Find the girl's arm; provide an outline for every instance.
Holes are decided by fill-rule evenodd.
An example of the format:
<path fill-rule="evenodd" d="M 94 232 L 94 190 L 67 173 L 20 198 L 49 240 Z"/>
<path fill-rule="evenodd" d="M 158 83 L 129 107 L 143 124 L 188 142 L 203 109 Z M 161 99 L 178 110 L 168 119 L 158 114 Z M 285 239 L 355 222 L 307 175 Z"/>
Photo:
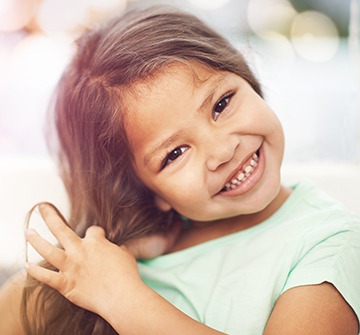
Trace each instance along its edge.
<path fill-rule="evenodd" d="M 270 317 L 264 333 L 264 335 L 296 335 L 358 335 L 359 333 L 359 321 L 354 312 L 336 288 L 331 284 L 326 282 L 319 285 L 312 285 L 295 287 L 287 291 L 281 295 L 276 304 Z"/>
<path fill-rule="evenodd" d="M 68 299 L 81 307 L 97 313 L 109 322 L 117 332 L 123 335 L 142 334 L 153 335 L 184 334 L 208 335 L 223 334 L 192 319 L 180 311 L 144 284 L 140 277 L 134 255 L 124 246 L 120 247 L 108 241 L 102 229 L 98 227 L 89 228 L 84 239 L 80 238 L 64 224 L 54 210 L 47 206 L 41 206 L 40 211 L 49 227 L 64 249 L 56 248 L 43 239 L 34 231 L 28 231 L 27 239 L 39 253 L 60 271 L 56 272 L 33 265 L 28 267 L 28 273 L 38 280 L 56 289 Z M 278 300 L 264 332 L 265 335 L 358 335 L 358 322 L 354 313 L 339 293 L 331 284 L 324 284 L 294 288 L 284 293 Z"/>

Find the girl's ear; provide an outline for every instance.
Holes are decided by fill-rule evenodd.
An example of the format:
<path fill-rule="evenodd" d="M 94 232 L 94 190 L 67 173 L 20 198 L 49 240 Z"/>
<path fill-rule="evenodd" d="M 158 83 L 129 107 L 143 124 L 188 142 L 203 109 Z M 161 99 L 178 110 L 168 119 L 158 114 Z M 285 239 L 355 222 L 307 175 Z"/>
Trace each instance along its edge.
<path fill-rule="evenodd" d="M 157 195 L 155 195 L 155 203 L 156 207 L 162 211 L 167 212 L 171 210 L 172 208 L 172 206 L 165 200 Z"/>

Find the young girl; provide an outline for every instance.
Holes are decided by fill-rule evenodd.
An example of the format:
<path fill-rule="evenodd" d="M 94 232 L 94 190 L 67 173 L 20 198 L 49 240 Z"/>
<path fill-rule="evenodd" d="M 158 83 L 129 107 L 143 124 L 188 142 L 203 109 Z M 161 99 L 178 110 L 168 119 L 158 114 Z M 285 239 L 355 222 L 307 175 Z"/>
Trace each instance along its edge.
<path fill-rule="evenodd" d="M 55 105 L 55 121 L 59 144 L 59 161 L 72 206 L 68 224 L 50 204 L 39 205 L 39 211 L 62 247 L 54 247 L 32 230 L 27 230 L 27 240 L 51 265 L 28 265 L 29 278 L 24 289 L 22 304 L 23 326 L 18 327 L 19 288 L 10 287 L 4 295 L 15 306 L 8 315 L 8 333 L 47 334 L 240 334 L 355 335 L 359 333 L 360 299 L 360 218 L 305 182 L 288 188 L 280 184 L 280 170 L 284 147 L 283 132 L 279 121 L 263 99 L 260 86 L 239 52 L 220 36 L 191 15 L 161 7 L 130 13 L 80 37 L 76 55 L 61 79 Z"/>

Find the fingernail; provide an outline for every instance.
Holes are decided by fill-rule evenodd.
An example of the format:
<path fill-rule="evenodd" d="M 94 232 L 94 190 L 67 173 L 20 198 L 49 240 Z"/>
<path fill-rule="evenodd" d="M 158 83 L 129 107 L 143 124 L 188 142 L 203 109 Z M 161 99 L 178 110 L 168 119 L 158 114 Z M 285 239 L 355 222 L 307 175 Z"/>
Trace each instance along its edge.
<path fill-rule="evenodd" d="M 43 210 L 47 208 L 47 205 L 44 203 L 40 203 L 38 206 L 39 210 Z"/>

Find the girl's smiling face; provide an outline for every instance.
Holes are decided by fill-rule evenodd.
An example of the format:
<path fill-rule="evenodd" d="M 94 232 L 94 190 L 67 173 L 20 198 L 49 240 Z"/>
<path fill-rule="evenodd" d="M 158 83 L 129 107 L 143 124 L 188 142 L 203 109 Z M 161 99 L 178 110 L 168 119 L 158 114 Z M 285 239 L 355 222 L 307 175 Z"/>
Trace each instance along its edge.
<path fill-rule="evenodd" d="M 126 128 L 130 144 L 133 150 L 137 175 L 143 183 L 155 193 L 158 206 L 164 210 L 174 209 L 179 213 L 193 220 L 208 221 L 261 212 L 274 201 L 280 190 L 280 169 L 284 147 L 284 141 L 282 128 L 276 116 L 263 100 L 243 78 L 230 72 L 216 71 L 194 63 L 188 64 L 174 63 L 147 81 L 135 84 L 125 95 L 125 101 L 128 111 L 126 118 Z"/>

